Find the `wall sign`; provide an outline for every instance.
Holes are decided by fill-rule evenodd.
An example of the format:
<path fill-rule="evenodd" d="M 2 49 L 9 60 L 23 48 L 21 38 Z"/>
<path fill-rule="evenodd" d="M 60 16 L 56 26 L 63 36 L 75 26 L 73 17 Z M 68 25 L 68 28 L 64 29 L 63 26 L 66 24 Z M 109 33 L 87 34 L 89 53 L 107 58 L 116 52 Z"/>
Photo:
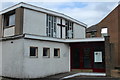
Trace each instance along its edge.
<path fill-rule="evenodd" d="M 102 51 L 95 51 L 94 54 L 94 62 L 102 62 Z"/>

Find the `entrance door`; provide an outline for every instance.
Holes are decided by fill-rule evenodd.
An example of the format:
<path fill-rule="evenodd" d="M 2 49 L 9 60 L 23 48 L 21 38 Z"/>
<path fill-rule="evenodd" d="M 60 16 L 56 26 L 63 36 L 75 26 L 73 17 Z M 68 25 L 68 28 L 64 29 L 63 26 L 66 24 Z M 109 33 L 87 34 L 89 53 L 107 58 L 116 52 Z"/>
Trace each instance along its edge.
<path fill-rule="evenodd" d="M 80 48 L 75 48 L 71 50 L 72 52 L 71 56 L 72 60 L 71 58 L 71 65 L 72 63 L 71 68 L 74 69 L 79 69 L 80 67 Z"/>
<path fill-rule="evenodd" d="M 83 54 L 82 52 L 83 56 L 82 55 L 83 59 L 83 66 L 81 66 L 81 68 L 88 69 L 92 69 L 93 63 L 92 65 L 93 59 L 93 57 L 92 52 L 93 52 L 91 48 L 83 48 Z M 82 65 L 82 62 L 81 63 Z"/>
<path fill-rule="evenodd" d="M 71 68 L 74 69 L 91 69 L 93 65 L 92 66 L 93 58 L 92 56 L 93 56 L 91 52 L 92 52 L 92 49 L 90 48 L 83 48 L 75 47 L 77 48 L 72 48 L 71 51 Z"/>

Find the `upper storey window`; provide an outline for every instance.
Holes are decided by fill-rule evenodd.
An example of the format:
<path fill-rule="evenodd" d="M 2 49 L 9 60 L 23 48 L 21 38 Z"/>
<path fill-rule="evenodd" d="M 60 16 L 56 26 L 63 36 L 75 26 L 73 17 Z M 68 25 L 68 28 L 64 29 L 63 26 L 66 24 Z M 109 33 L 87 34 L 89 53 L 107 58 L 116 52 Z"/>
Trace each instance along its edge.
<path fill-rule="evenodd" d="M 46 32 L 47 36 L 52 37 L 56 37 L 56 17 L 51 15 L 48 15 L 47 13 L 46 22 Z"/>
<path fill-rule="evenodd" d="M 102 27 L 101 32 L 102 37 L 107 36 L 108 36 L 108 28 L 103 28 Z"/>
<path fill-rule="evenodd" d="M 69 39 L 73 38 L 73 22 L 67 21 L 67 19 L 65 23 L 66 27 L 66 38 Z"/>
<path fill-rule="evenodd" d="M 15 13 L 13 11 L 12 13 L 6 14 L 4 16 L 4 25 L 7 26 L 14 26 L 15 24 Z"/>

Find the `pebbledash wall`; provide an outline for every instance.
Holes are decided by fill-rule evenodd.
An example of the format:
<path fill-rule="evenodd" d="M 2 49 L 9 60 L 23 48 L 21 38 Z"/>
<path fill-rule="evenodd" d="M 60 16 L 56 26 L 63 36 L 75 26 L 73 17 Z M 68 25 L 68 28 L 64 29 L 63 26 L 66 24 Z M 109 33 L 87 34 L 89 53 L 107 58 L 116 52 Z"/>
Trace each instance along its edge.
<path fill-rule="evenodd" d="M 2 44 L 2 76 L 11 77 L 16 77 L 17 78 L 22 77 L 23 70 L 23 66 L 24 56 L 23 57 L 24 53 L 24 48 L 23 39 L 19 39 L 17 40 L 13 40 L 3 41 Z"/>
<path fill-rule="evenodd" d="M 69 72 L 70 70 L 70 60 L 69 60 L 70 58 L 69 45 L 67 44 L 55 42 L 43 41 L 28 40 L 24 40 L 24 60 L 23 64 L 24 68 L 23 67 L 24 73 L 23 72 L 24 76 L 24 77 L 35 78 L 40 76 L 43 77 L 49 75 L 60 73 L 65 72 Z M 37 46 L 38 48 L 38 58 L 30 58 L 29 55 L 29 46 Z M 43 47 L 51 48 L 50 49 L 50 58 L 43 57 Z M 58 58 L 54 57 L 54 48 L 59 48 L 60 50 L 60 58 Z"/>
<path fill-rule="evenodd" d="M 35 78 L 44 77 L 50 75 L 52 75 L 58 73 L 65 72 L 69 72 L 70 70 L 70 62 L 69 45 L 67 44 L 54 42 L 44 41 L 35 40 L 23 39 L 16 39 L 18 40 L 13 40 L 5 41 L 1 44 L 3 44 L 2 48 L 3 47 L 2 58 L 2 76 L 12 77 L 17 78 Z M 30 46 L 33 46 L 38 47 L 38 58 L 29 56 L 30 50 L 29 51 Z M 50 58 L 43 57 L 43 47 L 47 47 L 50 48 Z M 58 58 L 54 57 L 54 48 L 60 48 L 60 58 Z"/>

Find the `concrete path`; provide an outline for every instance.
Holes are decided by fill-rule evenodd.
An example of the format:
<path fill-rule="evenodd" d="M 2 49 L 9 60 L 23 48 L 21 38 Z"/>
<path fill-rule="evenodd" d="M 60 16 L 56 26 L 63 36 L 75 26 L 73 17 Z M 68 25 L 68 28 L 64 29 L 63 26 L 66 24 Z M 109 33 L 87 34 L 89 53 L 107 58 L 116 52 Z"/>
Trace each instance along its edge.
<path fill-rule="evenodd" d="M 104 73 L 83 73 L 73 72 L 69 72 L 67 73 L 63 73 L 51 76 L 45 77 L 47 78 L 35 79 L 36 80 L 120 80 L 120 78 L 106 77 L 106 74 Z"/>
<path fill-rule="evenodd" d="M 50 76 L 44 78 L 32 79 L 17 79 L 18 80 L 120 80 L 120 78 L 106 77 L 106 74 L 104 73 L 85 73 L 71 72 L 66 72 L 68 73 L 63 73 Z M 13 79 L 6 79 L 8 78 L 4 79 L 6 78 L 2 79 L 3 80 L 13 80 Z M 17 80 L 15 79 L 14 80 Z"/>

